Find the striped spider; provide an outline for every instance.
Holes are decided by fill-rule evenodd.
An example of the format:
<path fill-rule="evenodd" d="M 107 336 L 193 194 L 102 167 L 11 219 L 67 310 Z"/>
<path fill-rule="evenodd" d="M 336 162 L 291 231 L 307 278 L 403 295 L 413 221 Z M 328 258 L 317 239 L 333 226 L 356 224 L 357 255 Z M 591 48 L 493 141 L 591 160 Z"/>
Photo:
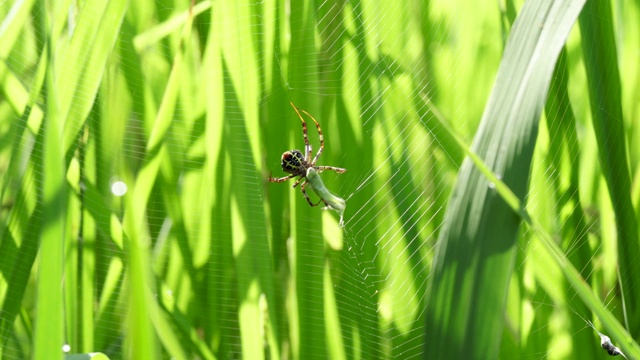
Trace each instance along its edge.
<path fill-rule="evenodd" d="M 293 189 L 302 182 L 301 191 L 305 197 L 310 206 L 316 206 L 323 202 L 329 207 L 333 207 L 322 197 L 315 205 L 310 199 L 305 189 L 307 184 L 309 184 L 309 180 L 307 176 L 309 169 L 314 169 L 317 174 L 326 170 L 331 170 L 339 173 L 344 173 L 347 169 L 330 166 L 316 166 L 317 160 L 324 149 L 324 140 L 321 128 L 316 119 L 303 109 L 299 109 L 290 101 L 291 105 L 296 112 L 302 123 L 302 128 L 305 145 L 305 150 L 304 157 L 301 151 L 296 149 L 287 151 L 282 154 L 281 161 L 282 170 L 290 175 L 279 178 L 268 177 L 268 182 L 283 182 L 298 177 L 296 181 L 293 185 Z M 299 112 L 302 112 L 314 121 L 319 135 L 320 143 L 320 148 L 316 154 L 312 159 L 312 147 L 309 142 L 306 122 Z"/>

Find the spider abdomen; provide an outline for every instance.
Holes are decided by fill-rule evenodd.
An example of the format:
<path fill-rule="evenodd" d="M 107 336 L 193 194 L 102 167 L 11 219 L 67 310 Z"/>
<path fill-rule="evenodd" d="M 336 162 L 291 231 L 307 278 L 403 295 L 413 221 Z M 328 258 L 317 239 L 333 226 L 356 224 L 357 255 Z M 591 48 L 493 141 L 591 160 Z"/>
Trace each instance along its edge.
<path fill-rule="evenodd" d="M 300 150 L 291 150 L 283 153 L 281 160 L 281 166 L 284 171 L 290 174 L 305 175 L 308 167 L 307 163 L 304 156 Z"/>

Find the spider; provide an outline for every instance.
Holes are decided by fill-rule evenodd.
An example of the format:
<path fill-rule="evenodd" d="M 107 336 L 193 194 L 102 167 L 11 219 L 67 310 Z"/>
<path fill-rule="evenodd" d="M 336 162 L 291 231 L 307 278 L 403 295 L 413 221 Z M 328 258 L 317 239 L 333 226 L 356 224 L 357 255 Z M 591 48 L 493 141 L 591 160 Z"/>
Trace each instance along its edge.
<path fill-rule="evenodd" d="M 309 197 L 305 189 L 309 181 L 307 177 L 308 169 L 312 168 L 318 173 L 327 170 L 335 171 L 339 174 L 344 173 L 347 169 L 330 166 L 316 166 L 317 160 L 324 149 L 324 140 L 321 128 L 316 119 L 303 109 L 298 109 L 291 101 L 290 104 L 296 112 L 302 123 L 302 128 L 305 145 L 305 150 L 304 157 L 301 151 L 296 149 L 287 151 L 282 154 L 281 161 L 282 170 L 290 175 L 279 178 L 268 177 L 268 182 L 283 182 L 298 177 L 293 186 L 295 189 L 302 181 L 301 190 L 310 206 L 316 206 L 324 201 L 327 206 L 331 206 L 322 198 L 314 204 Z M 312 160 L 312 148 L 308 138 L 307 125 L 300 112 L 304 113 L 314 121 L 319 135 L 320 143 L 320 148 Z"/>

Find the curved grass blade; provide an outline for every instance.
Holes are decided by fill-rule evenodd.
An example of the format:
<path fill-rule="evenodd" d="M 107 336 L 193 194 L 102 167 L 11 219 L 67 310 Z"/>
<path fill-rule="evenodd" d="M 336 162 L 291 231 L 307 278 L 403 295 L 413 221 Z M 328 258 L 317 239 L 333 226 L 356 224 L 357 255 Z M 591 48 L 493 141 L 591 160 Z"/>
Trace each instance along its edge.
<path fill-rule="evenodd" d="M 605 1 L 591 1 L 586 4 L 579 21 L 582 40 L 583 55 L 587 76 L 592 117 L 598 148 L 598 154 L 602 171 L 606 181 L 616 218 L 616 227 L 618 239 L 618 248 L 619 268 L 625 270 L 619 272 L 624 302 L 625 316 L 629 313 L 630 319 L 626 319 L 628 328 L 633 334 L 640 330 L 640 317 L 631 315 L 637 313 L 640 299 L 640 248 L 638 244 L 638 224 L 631 199 L 631 178 L 626 151 L 626 141 L 621 101 L 621 84 L 618 70 L 616 41 L 613 31 L 613 21 L 610 2 Z"/>
<path fill-rule="evenodd" d="M 628 353 L 640 358 L 640 348 L 629 334 L 611 314 L 593 292 L 569 259 L 554 241 L 552 236 L 543 228 L 537 219 L 532 218 L 524 208 L 522 202 L 512 191 L 483 161 L 478 155 L 468 148 L 464 142 L 445 122 L 442 118 L 438 117 L 459 145 L 467 154 L 475 166 L 494 186 L 496 191 L 509 206 L 513 212 L 518 214 L 528 226 L 536 233 L 544 248 L 560 267 L 568 281 L 587 306 L 595 313 L 615 339 L 622 342 L 621 346 Z"/>
<path fill-rule="evenodd" d="M 496 358 L 502 336 L 504 307 L 515 258 L 516 240 L 521 218 L 512 208 L 494 189 L 495 185 L 477 170 L 468 158 L 463 163 L 446 215 L 433 265 L 427 306 L 425 350 L 435 358 L 460 358 L 475 359 Z M 585 1 L 550 1 L 526 2 L 512 28 L 495 84 L 473 144 L 473 150 L 505 184 L 512 189 L 517 199 L 523 198 L 526 193 L 532 155 L 536 140 L 538 123 L 547 95 L 551 76 L 561 49 Z"/>

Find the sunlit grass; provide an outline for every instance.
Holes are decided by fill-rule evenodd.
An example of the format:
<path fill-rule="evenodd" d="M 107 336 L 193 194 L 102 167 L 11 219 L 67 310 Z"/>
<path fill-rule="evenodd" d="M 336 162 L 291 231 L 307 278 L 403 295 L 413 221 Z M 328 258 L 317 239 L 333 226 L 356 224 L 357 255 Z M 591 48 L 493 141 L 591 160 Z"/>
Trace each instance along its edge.
<path fill-rule="evenodd" d="M 640 159 L 637 44 L 640 37 L 640 8 L 629 0 L 610 8 L 591 1 L 574 24 L 583 2 L 575 0 L 546 12 L 541 7 L 561 4 L 553 1 L 503 4 L 434 2 L 321 2 L 265 0 L 261 2 L 115 1 L 31 1 L 0 2 L 0 197 L 0 358 L 63 358 L 63 344 L 71 355 L 99 352 L 111 358 L 270 358 L 319 359 L 402 358 L 602 358 L 598 335 L 586 323 L 591 321 L 629 355 L 637 355 L 637 343 L 627 335 L 638 331 L 638 219 Z M 326 190 L 346 200 L 343 230 L 338 213 L 309 206 L 294 182 L 267 183 L 268 176 L 285 176 L 279 165 L 282 152 L 304 147 L 300 122 L 289 102 L 313 115 L 321 124 L 326 146 L 317 164 L 347 168 L 345 174 L 319 173 Z M 316 152 L 320 142 L 311 124 L 308 138 Z M 114 194 L 114 184 L 126 185 L 126 192 Z M 313 202 L 321 200 L 307 187 Z"/>

